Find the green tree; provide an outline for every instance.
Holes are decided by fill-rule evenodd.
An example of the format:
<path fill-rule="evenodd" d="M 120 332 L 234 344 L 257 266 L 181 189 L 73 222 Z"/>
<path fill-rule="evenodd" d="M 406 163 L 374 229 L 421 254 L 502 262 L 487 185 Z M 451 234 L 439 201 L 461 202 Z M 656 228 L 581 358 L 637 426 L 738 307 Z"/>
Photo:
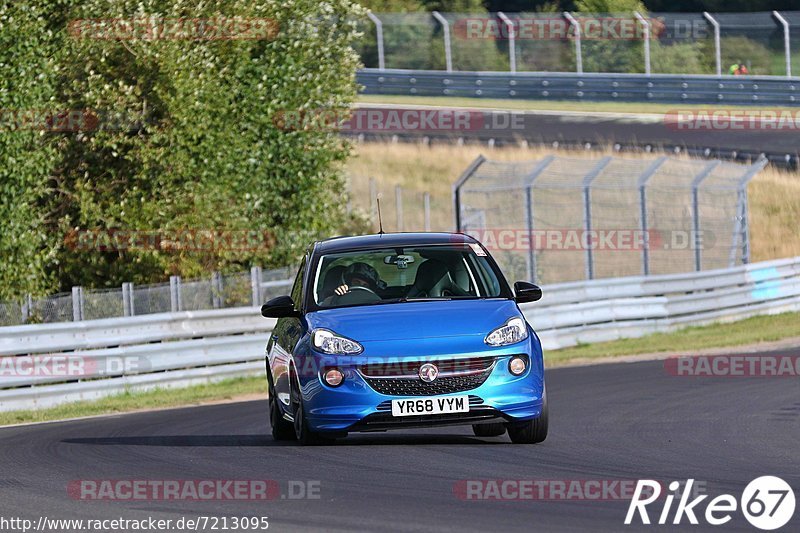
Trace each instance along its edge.
<path fill-rule="evenodd" d="M 333 235 L 346 219 L 341 165 L 351 148 L 334 129 L 323 127 L 283 128 L 280 117 L 303 109 L 309 116 L 324 110 L 344 117 L 356 94 L 355 71 L 360 60 L 350 47 L 361 8 L 348 0 L 320 3 L 313 0 L 262 1 L 222 0 L 206 2 L 155 0 L 36 0 L 24 26 L 3 27 L 2 42 L 2 107 L 30 108 L 42 105 L 99 112 L 101 129 L 76 133 L 0 132 L 0 171 L 4 179 L 0 248 L 4 257 L 0 278 L 4 298 L 54 288 L 53 279 L 64 289 L 71 285 L 116 286 L 127 279 L 138 283 L 163 281 L 167 274 L 208 275 L 209 270 L 241 270 L 254 263 L 268 266 L 292 263 L 311 238 Z M 253 40 L 102 40 L 76 37 L 67 31 L 69 21 L 78 19 L 151 17 L 155 19 L 217 17 L 272 18 L 279 28 L 273 38 Z M 269 248 L 196 250 L 192 249 L 100 251 L 73 249 L 65 241 L 71 231 L 114 230 L 252 230 L 272 233 Z M 107 115 L 144 118 L 142 126 L 102 129 Z"/>
<path fill-rule="evenodd" d="M 13 299 L 27 293 L 42 294 L 53 290 L 55 280 L 46 267 L 51 260 L 54 238 L 44 229 L 47 213 L 43 204 L 47 196 L 48 182 L 56 163 L 56 152 L 50 144 L 42 126 L 31 125 L 31 120 L 40 120 L 53 106 L 58 65 L 54 61 L 55 50 L 43 11 L 34 5 L 27 7 L 18 3 L 0 2 L 0 299 Z"/>

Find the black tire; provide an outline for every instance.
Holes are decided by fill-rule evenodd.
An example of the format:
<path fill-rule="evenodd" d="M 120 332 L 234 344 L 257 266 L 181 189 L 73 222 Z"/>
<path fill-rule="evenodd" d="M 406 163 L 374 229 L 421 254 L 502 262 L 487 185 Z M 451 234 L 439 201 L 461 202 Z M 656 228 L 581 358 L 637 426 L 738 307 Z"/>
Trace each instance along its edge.
<path fill-rule="evenodd" d="M 476 424 L 472 425 L 473 431 L 475 436 L 480 437 L 490 437 L 501 436 L 506 432 L 506 428 L 505 424 L 501 423 L 493 423 L 489 424 Z"/>
<path fill-rule="evenodd" d="M 293 377 L 291 391 L 291 400 L 294 413 L 294 418 L 293 431 L 297 440 L 300 444 L 309 446 L 334 444 L 335 440 L 321 433 L 313 431 L 309 428 L 304 409 L 302 398 L 299 388 L 299 383 L 296 376 Z"/>
<path fill-rule="evenodd" d="M 281 441 L 293 440 L 296 438 L 293 425 L 283 417 L 282 411 L 278 403 L 278 398 L 274 388 L 268 362 L 267 363 L 268 404 L 269 408 L 269 416 L 271 428 L 271 432 L 274 440 Z"/>
<path fill-rule="evenodd" d="M 529 421 L 518 423 L 508 425 L 508 434 L 514 444 L 530 444 L 541 443 L 546 439 L 548 432 L 548 411 L 547 394 L 545 389 L 543 396 L 543 402 L 541 414 L 538 418 Z"/>
<path fill-rule="evenodd" d="M 287 441 L 296 439 L 295 431 L 292 423 L 284 419 L 276 396 L 272 391 L 270 391 L 269 402 L 269 414 L 273 439 L 277 441 Z"/>

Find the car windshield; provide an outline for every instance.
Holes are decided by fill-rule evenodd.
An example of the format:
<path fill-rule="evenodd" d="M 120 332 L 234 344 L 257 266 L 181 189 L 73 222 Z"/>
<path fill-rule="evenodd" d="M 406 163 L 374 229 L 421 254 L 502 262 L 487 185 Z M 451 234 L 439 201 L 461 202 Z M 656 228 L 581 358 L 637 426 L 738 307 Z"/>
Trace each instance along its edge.
<path fill-rule="evenodd" d="M 489 261 L 486 252 L 478 244 L 464 245 L 453 244 L 352 251 L 327 254 L 319 259 L 313 281 L 313 304 L 321 309 L 361 305 L 373 305 L 423 300 L 476 299 L 485 298 L 511 297 L 510 291 L 493 263 Z"/>

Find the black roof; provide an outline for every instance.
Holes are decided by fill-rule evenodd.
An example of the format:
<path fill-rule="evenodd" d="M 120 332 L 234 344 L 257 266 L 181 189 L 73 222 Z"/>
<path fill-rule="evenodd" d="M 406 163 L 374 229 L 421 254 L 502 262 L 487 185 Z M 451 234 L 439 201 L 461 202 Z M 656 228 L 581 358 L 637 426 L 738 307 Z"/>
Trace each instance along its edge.
<path fill-rule="evenodd" d="M 468 235 L 457 233 L 445 233 L 418 232 L 414 233 L 391 233 L 341 237 L 332 238 L 316 243 L 315 252 L 320 253 L 328 253 L 367 248 L 388 247 L 400 247 L 439 244 L 453 244 L 476 243 L 475 239 Z"/>

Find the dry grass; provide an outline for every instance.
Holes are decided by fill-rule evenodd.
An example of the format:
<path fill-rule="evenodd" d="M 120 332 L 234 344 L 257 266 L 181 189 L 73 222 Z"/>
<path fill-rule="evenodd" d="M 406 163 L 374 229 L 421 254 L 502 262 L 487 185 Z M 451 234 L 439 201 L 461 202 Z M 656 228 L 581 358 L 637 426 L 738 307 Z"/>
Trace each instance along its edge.
<path fill-rule="evenodd" d="M 374 177 L 382 199 L 381 203 L 384 227 L 387 231 L 397 230 L 394 187 L 399 184 L 403 189 L 404 230 L 423 230 L 422 193 L 426 191 L 431 194 L 431 230 L 453 230 L 452 184 L 469 164 L 480 154 L 494 160 L 517 161 L 539 159 L 553 152 L 542 148 L 489 148 L 485 146 L 473 146 L 367 143 L 357 145 L 347 166 L 353 206 L 366 212 L 370 210 L 369 178 Z M 800 174 L 767 167 L 749 185 L 749 201 L 751 228 L 752 260 L 756 261 L 800 255 Z M 571 153 L 559 150 L 556 154 L 586 157 L 586 152 Z M 651 158 L 656 157 L 648 154 L 625 154 L 626 158 L 640 157 Z M 600 157 L 607 154 L 592 151 L 590 157 Z"/>
<path fill-rule="evenodd" d="M 755 261 L 800 255 L 800 173 L 781 172 L 768 167 L 750 185 L 748 198 L 750 214 L 752 251 L 752 256 Z"/>

